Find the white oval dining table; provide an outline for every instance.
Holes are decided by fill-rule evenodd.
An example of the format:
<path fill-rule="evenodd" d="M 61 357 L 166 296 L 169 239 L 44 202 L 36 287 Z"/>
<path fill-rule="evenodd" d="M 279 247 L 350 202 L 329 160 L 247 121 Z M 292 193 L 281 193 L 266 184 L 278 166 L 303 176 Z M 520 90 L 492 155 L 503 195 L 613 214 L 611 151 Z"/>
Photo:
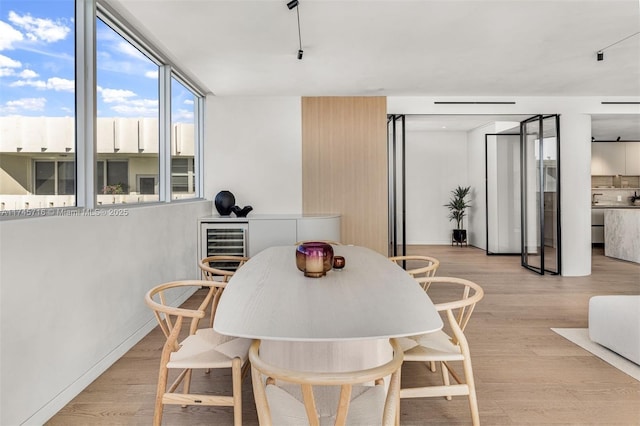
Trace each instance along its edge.
<path fill-rule="evenodd" d="M 253 257 L 234 274 L 222 294 L 214 320 L 214 329 L 221 334 L 262 340 L 261 354 L 270 361 L 292 368 L 319 371 L 329 369 L 333 371 L 367 368 L 379 364 L 390 357 L 388 338 L 436 332 L 444 326 L 432 302 L 418 283 L 400 267 L 375 251 L 359 246 L 335 245 L 333 254 L 345 257 L 346 265 L 343 270 L 332 270 L 320 278 L 307 278 L 296 266 L 294 246 L 279 246 L 267 248 Z"/>

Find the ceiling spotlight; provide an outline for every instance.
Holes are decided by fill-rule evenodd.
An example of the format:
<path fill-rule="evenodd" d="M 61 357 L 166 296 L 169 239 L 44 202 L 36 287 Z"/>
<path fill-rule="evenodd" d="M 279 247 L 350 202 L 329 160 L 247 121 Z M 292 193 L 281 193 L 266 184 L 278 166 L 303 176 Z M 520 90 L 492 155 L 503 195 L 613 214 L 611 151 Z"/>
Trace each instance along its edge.
<path fill-rule="evenodd" d="M 621 39 L 597 51 L 597 61 L 603 61 L 604 57 L 604 51 L 609 48 L 622 42 L 633 37 L 640 35 L 640 31 L 636 32 Z"/>
<path fill-rule="evenodd" d="M 616 140 L 616 141 L 620 141 L 621 139 L 621 138 L 619 135 Z"/>
<path fill-rule="evenodd" d="M 291 10 L 295 8 L 296 8 L 297 21 L 298 32 L 299 42 L 299 49 L 297 55 L 298 60 L 301 60 L 303 56 L 304 51 L 303 53 L 301 38 L 300 19 L 299 10 L 300 10 L 298 6 L 299 4 L 298 0 L 292 0 L 287 3 L 287 6 L 290 11 Z"/>

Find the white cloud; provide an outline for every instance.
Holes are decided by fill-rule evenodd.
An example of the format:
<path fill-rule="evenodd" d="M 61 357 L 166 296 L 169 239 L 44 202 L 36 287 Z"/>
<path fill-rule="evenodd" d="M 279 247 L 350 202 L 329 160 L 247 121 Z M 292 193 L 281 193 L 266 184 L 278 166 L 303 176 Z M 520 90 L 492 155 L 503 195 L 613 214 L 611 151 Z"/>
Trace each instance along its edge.
<path fill-rule="evenodd" d="M 130 43 L 126 41 L 120 41 L 116 47 L 118 51 L 128 56 L 138 59 L 148 60 L 148 58 L 144 55 L 136 48 Z"/>
<path fill-rule="evenodd" d="M 75 85 L 73 80 L 63 79 L 64 78 L 52 77 L 54 78 L 49 78 L 46 82 L 41 80 L 18 80 L 11 83 L 9 87 L 22 87 L 26 86 L 33 87 L 40 90 L 44 90 L 47 89 L 57 91 L 62 91 L 73 92 L 75 89 Z"/>
<path fill-rule="evenodd" d="M 25 69 L 17 75 L 20 77 L 26 79 L 30 79 L 38 77 L 38 74 L 34 71 L 30 69 Z"/>
<path fill-rule="evenodd" d="M 75 84 L 74 80 L 71 80 L 55 77 L 48 79 L 47 84 L 47 88 L 52 90 L 59 91 L 74 92 L 75 88 Z"/>
<path fill-rule="evenodd" d="M 138 96 L 133 92 L 129 90 L 118 89 L 98 88 L 98 92 L 100 92 L 105 103 L 118 103 L 127 102 L 130 98 Z"/>
<path fill-rule="evenodd" d="M 173 121 L 178 122 L 193 122 L 194 119 L 194 115 L 192 110 L 180 109 L 175 113 L 173 114 L 172 119 Z"/>
<path fill-rule="evenodd" d="M 22 111 L 40 111 L 44 110 L 46 103 L 46 98 L 23 98 L 21 99 L 6 102 L 4 106 L 0 106 L 0 113 L 6 114 L 11 113 L 16 113 Z"/>
<path fill-rule="evenodd" d="M 159 107 L 157 100 L 141 99 L 139 100 L 132 100 L 132 101 L 115 105 L 109 108 L 119 114 L 131 116 L 157 116 Z"/>
<path fill-rule="evenodd" d="M 185 99 L 183 103 L 187 105 L 193 105 L 194 103 L 193 99 Z"/>
<path fill-rule="evenodd" d="M 21 62 L 12 59 L 8 57 L 1 54 L 0 55 L 0 67 L 3 68 L 18 68 L 22 66 Z"/>
<path fill-rule="evenodd" d="M 13 49 L 13 43 L 15 42 L 22 41 L 24 38 L 22 34 L 10 25 L 3 21 L 0 21 L 0 51 L 8 49 Z"/>
<path fill-rule="evenodd" d="M 145 77 L 152 79 L 157 79 L 158 77 L 158 72 L 157 70 L 155 71 L 148 71 L 144 73 Z"/>
<path fill-rule="evenodd" d="M 15 69 L 21 67 L 22 65 L 20 62 L 10 58 L 1 54 L 0 55 L 0 77 L 12 76 L 16 74 Z M 2 38 L 0 33 L 0 35 L 0 41 Z"/>
<path fill-rule="evenodd" d="M 103 102 L 113 104 L 108 108 L 122 116 L 157 116 L 159 107 L 157 100 L 151 99 L 139 99 L 137 94 L 133 91 L 121 89 L 110 89 L 97 86 L 97 92 L 101 94 Z"/>
<path fill-rule="evenodd" d="M 61 20 L 54 21 L 50 19 L 35 18 L 28 14 L 21 16 L 11 10 L 9 13 L 9 21 L 26 32 L 25 34 L 26 38 L 32 41 L 42 41 L 50 43 L 65 39 L 66 37 L 71 31 L 70 27 L 66 26 Z"/>
<path fill-rule="evenodd" d="M 47 83 L 41 80 L 18 80 L 13 82 L 8 86 L 13 87 L 23 87 L 27 86 L 37 88 L 35 89 L 43 90 L 47 88 Z"/>

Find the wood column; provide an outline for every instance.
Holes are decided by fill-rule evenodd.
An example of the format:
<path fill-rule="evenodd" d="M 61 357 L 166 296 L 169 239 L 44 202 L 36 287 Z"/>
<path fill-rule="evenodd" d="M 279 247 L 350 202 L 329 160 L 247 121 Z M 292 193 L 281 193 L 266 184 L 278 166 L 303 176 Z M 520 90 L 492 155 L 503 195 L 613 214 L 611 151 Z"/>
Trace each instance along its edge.
<path fill-rule="evenodd" d="M 302 97 L 302 186 L 303 212 L 307 214 L 332 213 L 341 214 L 341 243 L 365 246 L 386 255 L 388 236 L 388 199 L 386 97 Z"/>

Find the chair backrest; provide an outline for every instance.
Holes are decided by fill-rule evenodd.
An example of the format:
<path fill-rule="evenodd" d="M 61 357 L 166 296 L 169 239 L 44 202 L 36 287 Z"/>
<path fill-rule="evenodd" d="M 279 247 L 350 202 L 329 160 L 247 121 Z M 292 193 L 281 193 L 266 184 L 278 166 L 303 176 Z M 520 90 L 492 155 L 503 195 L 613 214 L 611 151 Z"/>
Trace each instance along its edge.
<path fill-rule="evenodd" d="M 248 257 L 241 256 L 221 255 L 216 255 L 203 258 L 199 261 L 198 265 L 202 273 L 203 279 L 207 280 L 228 282 L 238 268 L 248 261 Z"/>
<path fill-rule="evenodd" d="M 416 280 L 425 288 L 431 288 L 429 294 L 432 299 L 436 299 L 434 305 L 439 312 L 444 312 L 453 331 L 457 340 L 465 339 L 463 333 L 468 323 L 476 305 L 484 296 L 484 292 L 481 286 L 474 282 L 465 279 L 452 277 L 423 277 Z M 441 292 L 448 301 L 443 302 L 439 302 Z"/>
<path fill-rule="evenodd" d="M 293 245 L 297 246 L 300 245 L 304 243 L 313 242 L 319 242 L 326 243 L 332 245 L 342 245 L 341 243 L 336 241 L 330 240 L 301 240 L 303 241 L 298 241 Z"/>
<path fill-rule="evenodd" d="M 425 277 L 434 277 L 440 264 L 439 260 L 433 257 L 421 255 L 405 255 L 403 256 L 395 256 L 389 257 L 390 260 L 402 267 L 404 267 L 404 262 L 410 262 L 412 267 L 405 270 L 414 278 Z"/>
<path fill-rule="evenodd" d="M 198 328 L 199 320 L 204 317 L 207 306 L 213 302 L 215 307 L 221 294 L 221 290 L 225 287 L 226 283 L 222 282 L 203 280 L 185 280 L 165 283 L 157 286 L 148 291 L 145 297 L 145 302 L 154 312 L 157 321 L 167 340 L 165 347 L 173 351 L 178 350 L 178 340 L 180 332 L 185 322 L 191 320 L 189 331 L 190 335 L 195 333 Z M 172 306 L 169 304 L 166 292 L 176 289 L 186 290 L 189 286 L 195 289 L 206 288 L 207 292 L 204 298 L 197 308 L 193 309 Z"/>
<path fill-rule="evenodd" d="M 340 391 L 335 412 L 335 425 L 344 425 L 349 411 L 353 385 L 375 382 L 377 386 L 382 387 L 375 390 L 384 391 L 383 378 L 391 375 L 389 386 L 382 409 L 382 418 L 374 422 L 386 426 L 394 425 L 399 407 L 400 377 L 400 370 L 403 360 L 403 352 L 396 339 L 389 339 L 394 352 L 392 360 L 382 365 L 368 369 L 355 371 L 331 372 L 317 372 L 295 371 L 272 365 L 262 359 L 259 353 L 260 340 L 254 341 L 249 352 L 249 357 L 252 368 L 252 379 L 260 426 L 271 426 L 273 422 L 272 417 L 273 409 L 269 404 L 267 389 L 269 385 L 281 386 L 282 382 L 300 387 L 305 412 L 310 426 L 315 426 L 321 424 L 318 412 L 316 394 L 323 392 L 317 387 L 340 386 Z M 358 423 L 357 419 L 349 419 L 353 423 Z M 318 391 L 314 393 L 314 385 Z M 371 411 L 365 414 L 372 415 Z M 366 389 L 375 389 L 371 387 Z"/>

